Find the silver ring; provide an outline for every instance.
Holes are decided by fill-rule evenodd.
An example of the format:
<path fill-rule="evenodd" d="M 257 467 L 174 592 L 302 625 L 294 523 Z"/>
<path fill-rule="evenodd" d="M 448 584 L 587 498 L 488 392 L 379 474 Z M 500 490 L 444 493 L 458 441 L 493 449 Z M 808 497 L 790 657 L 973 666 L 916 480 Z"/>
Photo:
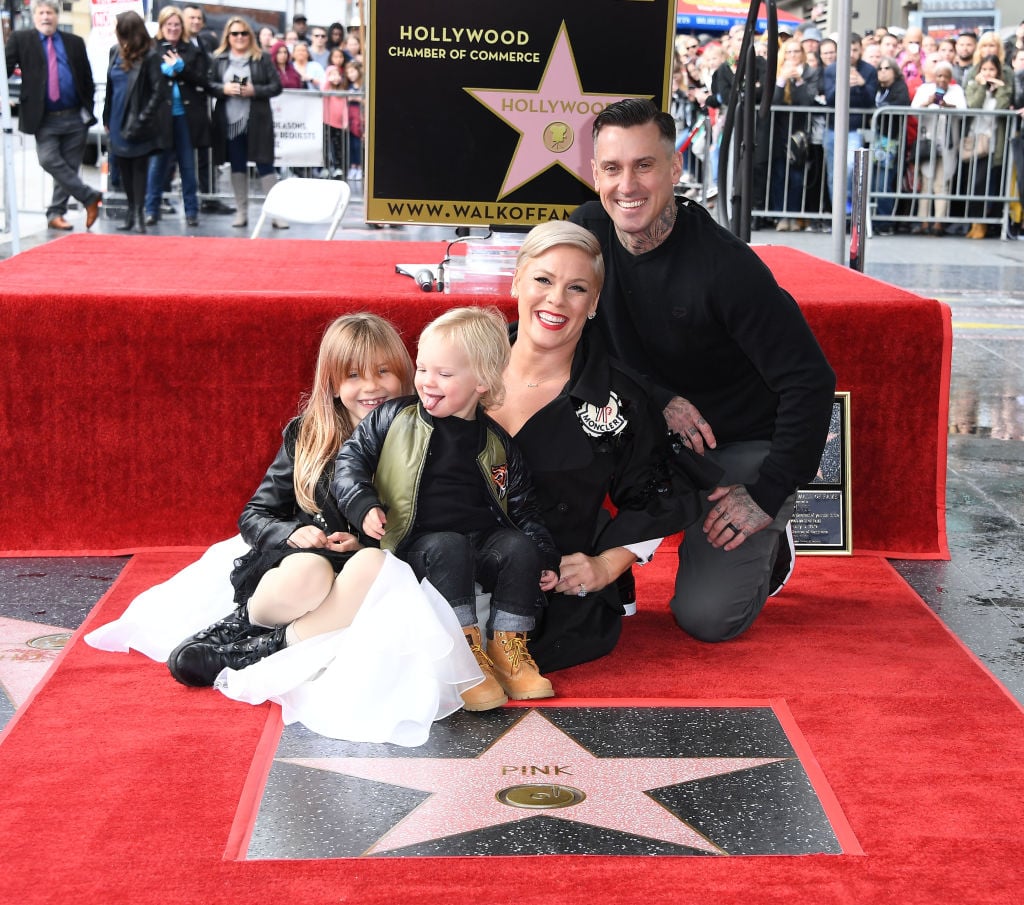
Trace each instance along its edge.
<path fill-rule="evenodd" d="M 587 591 L 585 585 L 581 583 L 578 586 L 578 590 L 576 594 L 577 597 L 582 598 L 587 596 Z"/>
<path fill-rule="evenodd" d="M 740 529 L 732 523 L 730 522 L 725 526 L 733 530 L 734 533 L 738 535 L 740 533 Z"/>

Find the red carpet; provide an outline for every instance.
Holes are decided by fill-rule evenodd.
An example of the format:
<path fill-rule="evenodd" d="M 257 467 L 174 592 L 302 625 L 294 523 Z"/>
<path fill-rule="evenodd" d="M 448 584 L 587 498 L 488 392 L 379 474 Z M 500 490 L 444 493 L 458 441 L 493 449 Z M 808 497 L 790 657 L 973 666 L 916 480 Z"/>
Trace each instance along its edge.
<path fill-rule="evenodd" d="M 280 443 L 280 432 L 311 380 L 314 353 L 324 327 L 335 315 L 352 310 L 375 310 L 399 324 L 411 345 L 424 323 L 454 303 L 497 302 L 512 314 L 511 298 L 426 295 L 410 279 L 394 274 L 395 262 L 439 262 L 446 243 L 288 241 L 79 235 L 59 239 L 0 263 L 0 457 L 18 480 L 7 484 L 0 514 L 0 551 L 105 552 L 210 543 L 233 532 L 234 522 Z M 950 314 L 947 307 L 791 249 L 766 247 L 756 250 L 800 304 L 838 375 L 838 389 L 851 392 L 852 427 L 853 541 L 855 550 L 907 558 L 948 558 L 944 518 L 945 454 L 950 341 Z"/>
<path fill-rule="evenodd" d="M 1017 901 L 1024 876 L 1024 801 L 1024 714 L 883 560 L 870 557 L 801 559 L 793 581 L 746 636 L 724 645 L 701 645 L 676 632 L 664 607 L 653 603 L 665 596 L 673 561 L 664 555 L 640 572 L 641 613 L 626 622 L 623 640 L 613 656 L 554 676 L 559 694 L 572 698 L 784 699 L 863 850 L 863 855 L 736 858 L 628 858 L 564 857 L 538 859 L 239 862 L 223 860 L 236 810 L 272 710 L 235 704 L 210 691 L 185 689 L 145 658 L 97 652 L 76 639 L 32 702 L 18 714 L 0 746 L 0 773 L 5 779 L 3 818 L 0 822 L 0 901 L 35 903 L 69 901 L 146 904 L 259 902 L 287 903 L 502 902 L 583 905 L 701 901 L 720 903 L 1001 903 Z M 81 631 L 117 616 L 136 593 L 170 574 L 197 554 L 173 553 L 137 555 Z"/>

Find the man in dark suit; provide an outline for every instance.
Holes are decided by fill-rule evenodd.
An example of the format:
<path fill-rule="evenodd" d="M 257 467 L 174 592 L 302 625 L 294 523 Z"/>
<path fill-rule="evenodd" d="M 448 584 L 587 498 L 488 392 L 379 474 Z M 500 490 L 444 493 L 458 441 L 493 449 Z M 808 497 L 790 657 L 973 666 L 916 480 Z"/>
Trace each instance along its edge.
<path fill-rule="evenodd" d="M 20 66 L 22 78 L 18 126 L 23 133 L 34 135 L 39 163 L 54 180 L 53 196 L 46 213 L 49 228 L 57 230 L 70 230 L 74 227 L 65 219 L 69 197 L 74 196 L 86 209 L 86 229 L 96 221 L 101 200 L 100 193 L 83 182 L 79 174 L 88 138 L 89 127 L 96 122 L 93 112 L 94 83 L 84 41 L 74 34 L 57 31 L 59 0 L 33 0 L 32 9 L 34 27 L 16 31 L 9 38 L 5 52 L 8 73 Z"/>
<path fill-rule="evenodd" d="M 186 34 L 183 40 L 196 47 L 202 57 L 204 72 L 208 73 L 210 68 L 210 60 L 218 45 L 216 37 L 206 29 L 205 11 L 194 3 L 182 7 Z M 234 213 L 235 209 L 216 198 L 208 197 L 216 193 L 216 169 L 212 164 L 209 146 L 197 146 L 197 172 L 199 191 L 204 196 L 200 208 L 202 212 L 223 214 Z M 205 134 L 210 135 L 209 95 L 207 91 L 202 98 L 206 120 Z"/>

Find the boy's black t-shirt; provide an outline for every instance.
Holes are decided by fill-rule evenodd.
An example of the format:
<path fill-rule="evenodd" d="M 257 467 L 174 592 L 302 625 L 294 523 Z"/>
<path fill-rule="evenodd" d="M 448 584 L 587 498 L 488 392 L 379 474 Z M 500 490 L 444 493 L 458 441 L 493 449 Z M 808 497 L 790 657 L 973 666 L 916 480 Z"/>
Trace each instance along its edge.
<path fill-rule="evenodd" d="M 492 527 L 498 522 L 477 459 L 484 446 L 485 432 L 481 421 L 450 416 L 435 419 L 418 495 L 414 529 L 416 534 L 427 531 L 452 531 L 466 533 Z"/>

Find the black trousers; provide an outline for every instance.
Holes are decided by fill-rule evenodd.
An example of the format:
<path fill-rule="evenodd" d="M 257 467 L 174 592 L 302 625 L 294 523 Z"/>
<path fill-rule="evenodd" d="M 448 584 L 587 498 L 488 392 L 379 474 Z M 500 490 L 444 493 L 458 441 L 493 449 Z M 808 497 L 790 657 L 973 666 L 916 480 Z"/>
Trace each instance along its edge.
<path fill-rule="evenodd" d="M 118 164 L 121 176 L 122 185 L 126 195 L 129 209 L 135 209 L 143 206 L 145 201 L 150 155 L 135 157 L 118 157 Z"/>
<path fill-rule="evenodd" d="M 449 601 L 463 628 L 477 624 L 475 582 L 491 595 L 491 610 L 486 631 L 529 631 L 534 627 L 537 609 L 543 599 L 539 587 L 541 567 L 539 551 L 531 538 L 517 529 L 495 528 L 465 534 L 454 532 L 430 532 L 416 535 L 401 553 L 420 580 L 426 579 Z"/>

